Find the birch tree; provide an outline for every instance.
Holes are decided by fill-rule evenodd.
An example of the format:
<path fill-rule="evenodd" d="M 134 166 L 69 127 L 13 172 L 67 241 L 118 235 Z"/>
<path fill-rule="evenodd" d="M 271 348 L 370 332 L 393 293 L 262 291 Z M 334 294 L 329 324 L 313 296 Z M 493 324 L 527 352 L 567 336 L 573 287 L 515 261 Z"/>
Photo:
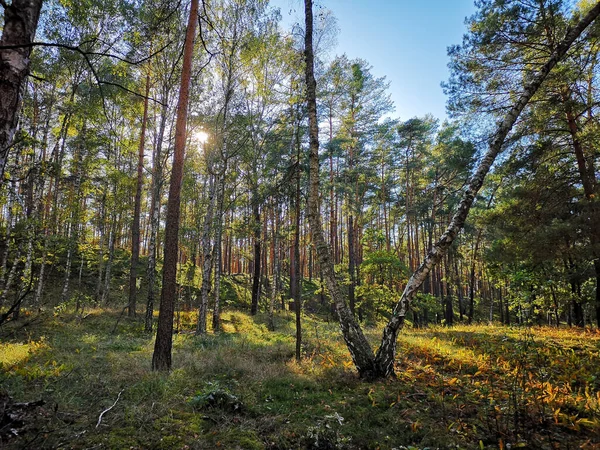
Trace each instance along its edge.
<path fill-rule="evenodd" d="M 531 75 L 519 95 L 498 123 L 489 140 L 489 148 L 470 179 L 451 221 L 442 237 L 434 244 L 421 264 L 410 278 L 400 299 L 396 304 L 392 312 L 392 317 L 384 329 L 380 346 L 375 354 L 355 320 L 339 290 L 331 257 L 331 252 L 324 238 L 319 212 L 319 149 L 316 101 L 316 84 L 314 74 L 314 60 L 312 42 L 313 24 L 311 0 L 305 0 L 305 44 L 307 99 L 309 116 L 310 156 L 310 183 L 308 215 L 319 259 L 330 294 L 336 306 L 342 333 L 354 363 L 360 376 L 366 378 L 393 376 L 396 351 L 396 339 L 399 331 L 404 324 L 406 314 L 418 290 L 433 267 L 440 262 L 464 225 L 473 202 L 496 158 L 503 148 L 506 140 L 518 117 L 547 77 L 550 72 L 584 31 L 600 15 L 600 2 L 596 3 L 585 15 L 570 28 L 537 72 Z"/>

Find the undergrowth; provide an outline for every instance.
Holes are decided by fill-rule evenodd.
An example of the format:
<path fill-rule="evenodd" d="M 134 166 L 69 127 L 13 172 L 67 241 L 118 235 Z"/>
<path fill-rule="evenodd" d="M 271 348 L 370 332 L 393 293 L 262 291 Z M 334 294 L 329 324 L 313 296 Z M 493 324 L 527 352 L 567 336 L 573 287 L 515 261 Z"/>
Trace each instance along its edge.
<path fill-rule="evenodd" d="M 194 336 L 195 313 L 180 313 L 174 343 L 173 368 L 169 374 L 150 371 L 153 337 L 144 333 L 142 321 L 119 317 L 120 312 L 92 309 L 83 316 L 61 312 L 41 317 L 30 316 L 0 329 L 0 393 L 19 402 L 46 401 L 27 418 L 28 425 L 11 438 L 3 434 L 2 448 L 129 449 L 285 449 L 298 448 L 327 449 L 460 448 L 471 449 L 538 448 L 600 449 L 600 382 L 598 378 L 600 335 L 594 331 L 541 328 L 522 329 L 482 325 L 403 330 L 398 341 L 397 378 L 368 383 L 358 379 L 336 323 L 304 315 L 303 360 L 294 360 L 294 317 L 282 312 L 276 316 L 276 332 L 269 331 L 266 316 L 231 311 L 223 314 L 222 333 Z M 371 327 L 365 332 L 375 345 L 381 330 Z"/>

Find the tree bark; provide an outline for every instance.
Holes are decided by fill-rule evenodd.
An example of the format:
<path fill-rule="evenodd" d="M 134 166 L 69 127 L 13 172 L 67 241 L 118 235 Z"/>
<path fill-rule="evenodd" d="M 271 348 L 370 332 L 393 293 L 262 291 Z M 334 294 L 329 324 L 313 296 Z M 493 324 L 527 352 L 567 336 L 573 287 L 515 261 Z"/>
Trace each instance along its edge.
<path fill-rule="evenodd" d="M 375 375 L 374 355 L 369 343 L 354 318 L 341 294 L 335 274 L 331 251 L 325 240 L 321 220 L 319 201 L 319 154 L 318 125 L 316 101 L 316 83 L 314 75 L 313 30 L 312 0 L 305 0 L 305 70 L 309 124 L 310 151 L 309 156 L 309 168 L 310 174 L 307 213 L 313 239 L 324 278 L 331 297 L 336 307 L 342 333 L 354 363 L 361 377 L 370 378 Z"/>
<path fill-rule="evenodd" d="M 273 280 L 271 288 L 271 295 L 269 307 L 269 329 L 274 332 L 275 328 L 274 311 L 279 285 L 279 271 L 280 267 L 279 262 L 279 216 L 280 218 L 279 206 L 277 202 L 278 198 L 274 198 L 273 207 L 271 210 L 271 215 L 273 247 L 273 256 L 272 260 L 273 268 Z"/>
<path fill-rule="evenodd" d="M 159 128 L 156 140 L 153 158 L 152 187 L 150 211 L 151 217 L 150 222 L 150 235 L 148 253 L 148 265 L 147 269 L 148 289 L 146 305 L 145 322 L 145 332 L 152 332 L 153 322 L 156 276 L 156 266 L 157 244 L 158 233 L 160 224 L 160 199 L 162 179 L 162 147 L 165 131 L 168 112 L 168 91 L 162 96 L 163 104 L 161 111 Z"/>
<path fill-rule="evenodd" d="M 79 240 L 79 230 L 81 215 L 80 205 L 81 193 L 81 187 L 83 175 L 83 161 L 82 148 L 78 146 L 73 157 L 74 172 L 75 180 L 70 201 L 71 211 L 71 219 L 69 224 L 67 257 L 65 269 L 65 276 L 60 299 L 61 303 L 67 301 L 70 281 L 73 257 L 78 248 Z M 82 134 L 85 134 L 85 122 L 82 129 Z"/>
<path fill-rule="evenodd" d="M 211 286 L 211 279 L 213 263 L 213 257 L 211 237 L 214 219 L 213 217 L 214 209 L 216 184 L 215 176 L 210 174 L 209 183 L 208 203 L 204 220 L 202 239 L 203 264 L 202 275 L 202 281 L 200 293 L 200 304 L 196 331 L 196 335 L 205 334 L 206 330 L 208 306 L 208 298 Z"/>
<path fill-rule="evenodd" d="M 355 297 L 356 275 L 356 268 L 355 233 L 354 218 L 352 213 L 350 212 L 347 223 L 348 231 L 347 235 L 348 245 L 348 270 L 350 281 L 348 288 L 348 293 L 350 310 L 353 315 L 356 315 L 355 306 Z M 355 205 L 349 205 L 351 210 Z"/>
<path fill-rule="evenodd" d="M 143 180 L 143 173 L 144 153 L 148 112 L 148 99 L 150 87 L 150 75 L 147 74 L 146 79 L 145 94 L 143 110 L 143 114 L 138 153 L 136 189 L 134 203 L 134 213 L 132 227 L 132 251 L 129 284 L 129 298 L 128 317 L 135 317 L 136 313 L 137 281 L 137 267 L 139 263 L 140 243 L 140 225 L 141 203 Z"/>
<path fill-rule="evenodd" d="M 172 334 L 173 330 L 173 315 L 177 292 L 176 280 L 177 276 L 179 220 L 180 216 L 180 196 L 183 177 L 183 167 L 186 139 L 186 130 L 193 50 L 197 21 L 199 0 L 191 0 L 191 4 L 184 48 L 183 63 L 177 113 L 175 133 L 174 158 L 167 207 L 167 212 L 165 232 L 165 247 L 163 273 L 163 282 L 156 339 L 152 361 L 152 370 L 170 370 L 171 366 Z"/>
<path fill-rule="evenodd" d="M 394 372 L 394 366 L 397 333 L 404 323 L 404 319 L 409 307 L 419 288 L 430 271 L 442 258 L 464 225 L 476 195 L 483 184 L 485 178 L 497 156 L 501 150 L 508 135 L 521 112 L 557 63 L 567 52 L 573 43 L 581 34 L 600 14 L 600 2 L 583 17 L 575 27 L 571 28 L 543 66 L 526 84 L 523 91 L 513 106 L 498 125 L 490 140 L 489 149 L 471 178 L 458 207 L 446 231 L 431 249 L 422 263 L 409 280 L 400 300 L 396 304 L 392 313 L 392 317 L 384 330 L 381 344 L 376 355 L 377 374 L 381 376 L 391 376 Z"/>
<path fill-rule="evenodd" d="M 258 306 L 260 294 L 261 262 L 261 251 L 262 247 L 261 236 L 261 228 L 260 205 L 256 194 L 254 194 L 252 203 L 253 225 L 253 250 L 254 254 L 253 267 L 253 278 L 251 304 L 251 315 L 256 315 L 258 311 Z"/>
<path fill-rule="evenodd" d="M 217 210 L 215 226 L 215 241 L 213 253 L 216 257 L 215 264 L 214 295 L 214 305 L 212 323 L 213 333 L 220 332 L 220 291 L 222 268 L 222 240 L 225 185 L 225 176 L 227 165 L 227 160 L 225 159 L 222 170 L 218 177 L 219 183 L 217 190 Z"/>
<path fill-rule="evenodd" d="M 13 229 L 13 205 L 15 200 L 16 190 L 16 180 L 11 180 L 8 190 L 8 201 L 6 207 L 6 226 L 4 238 L 6 248 L 2 258 L 2 262 L 0 268 L 0 284 L 2 291 L 7 283 L 8 267 L 8 260 L 9 258 L 11 245 L 10 244 L 14 230 Z M 0 307 L 2 304 L 0 301 Z"/>
<path fill-rule="evenodd" d="M 102 297 L 101 302 L 104 304 L 108 304 L 110 297 L 110 292 L 111 276 L 112 266 L 114 259 L 116 238 L 117 224 L 118 220 L 116 212 L 111 213 L 110 229 L 109 233 L 108 256 L 108 260 L 106 266 L 104 278 L 104 288 L 102 292 Z M 113 195 L 115 194 L 116 188 L 113 188 Z"/>
<path fill-rule="evenodd" d="M 298 144 L 297 149 L 295 175 L 295 197 L 294 201 L 293 226 L 294 231 L 293 244 L 293 259 L 294 263 L 291 268 L 293 276 L 290 285 L 292 292 L 292 297 L 294 301 L 295 313 L 296 335 L 295 356 L 297 361 L 301 360 L 302 325 L 301 320 L 302 303 L 301 282 L 300 247 L 300 227 L 301 223 L 300 212 L 300 198 L 301 194 L 300 189 L 300 147 Z M 299 130 L 296 130 L 296 136 L 299 137 Z"/>
<path fill-rule="evenodd" d="M 4 4 L 4 25 L 0 42 L 0 184 L 4 178 L 4 170 L 17 126 L 22 99 L 22 93 L 29 70 L 31 49 L 30 45 L 34 39 L 43 0 L 14 0 L 8 5 Z"/>

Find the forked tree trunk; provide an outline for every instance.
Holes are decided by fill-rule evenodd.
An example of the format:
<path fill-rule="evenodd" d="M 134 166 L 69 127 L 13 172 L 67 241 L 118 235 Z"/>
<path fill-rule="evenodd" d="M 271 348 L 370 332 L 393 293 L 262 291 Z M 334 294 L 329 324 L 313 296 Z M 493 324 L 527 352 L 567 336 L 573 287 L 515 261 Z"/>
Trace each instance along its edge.
<path fill-rule="evenodd" d="M 163 282 L 156 339 L 152 361 L 152 370 L 169 370 L 171 366 L 171 359 L 173 324 L 173 316 L 177 292 L 176 281 L 177 277 L 178 241 L 180 210 L 180 199 L 186 138 L 186 127 L 194 41 L 195 39 L 199 0 L 191 0 L 191 4 L 185 40 L 181 82 L 177 111 L 175 134 L 174 156 L 168 201 L 165 231 L 165 247 L 163 273 Z"/>

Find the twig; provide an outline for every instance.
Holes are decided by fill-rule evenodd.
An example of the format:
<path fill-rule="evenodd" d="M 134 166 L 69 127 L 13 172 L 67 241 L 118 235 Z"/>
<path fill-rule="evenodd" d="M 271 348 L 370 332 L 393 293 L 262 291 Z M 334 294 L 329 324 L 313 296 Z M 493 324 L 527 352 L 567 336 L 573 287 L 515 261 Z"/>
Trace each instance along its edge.
<path fill-rule="evenodd" d="M 123 388 L 119 393 L 116 400 L 115 401 L 110 407 L 101 412 L 101 413 L 99 416 L 98 421 L 96 425 L 96 428 L 98 428 L 101 422 L 103 415 L 114 408 L 119 400 L 121 395 L 124 390 Z"/>

